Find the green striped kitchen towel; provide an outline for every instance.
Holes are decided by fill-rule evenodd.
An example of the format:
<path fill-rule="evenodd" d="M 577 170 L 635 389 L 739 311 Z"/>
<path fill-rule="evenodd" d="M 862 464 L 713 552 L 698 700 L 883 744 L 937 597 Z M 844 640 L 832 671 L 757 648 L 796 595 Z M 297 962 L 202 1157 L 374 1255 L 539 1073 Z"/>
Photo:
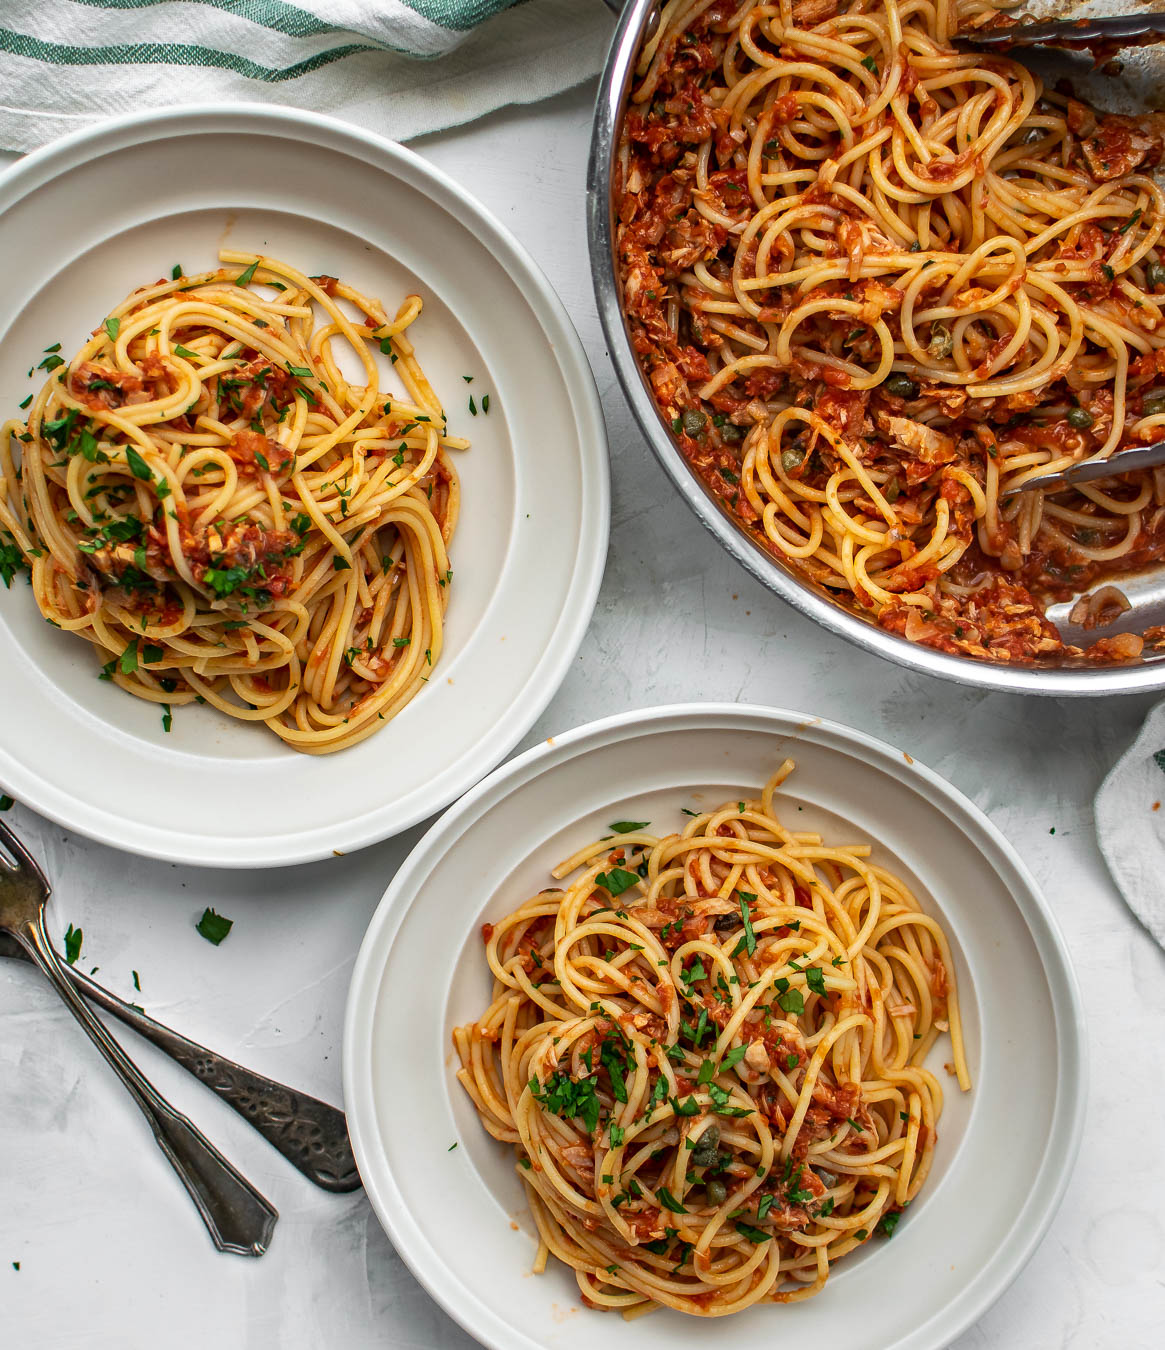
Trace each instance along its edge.
<path fill-rule="evenodd" d="M 209 101 L 265 101 L 330 113 L 399 140 L 469 121 L 505 104 L 533 102 L 579 83 L 599 70 L 611 31 L 611 16 L 600 0 L 265 0 L 0 0 L 0 148 L 27 151 L 88 123 L 136 110 Z"/>

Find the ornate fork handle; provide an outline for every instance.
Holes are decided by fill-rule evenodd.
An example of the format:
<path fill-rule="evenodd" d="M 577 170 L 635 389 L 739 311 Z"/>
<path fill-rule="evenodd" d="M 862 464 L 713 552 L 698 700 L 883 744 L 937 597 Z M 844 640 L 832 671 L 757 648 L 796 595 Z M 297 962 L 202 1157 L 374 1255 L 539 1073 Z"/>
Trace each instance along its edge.
<path fill-rule="evenodd" d="M 102 987 L 73 967 L 67 968 L 73 984 L 87 997 L 159 1048 L 221 1097 L 312 1182 L 333 1194 L 359 1190 L 361 1183 L 350 1146 L 343 1112 L 306 1094 L 299 1093 L 242 1066 L 171 1030 Z"/>

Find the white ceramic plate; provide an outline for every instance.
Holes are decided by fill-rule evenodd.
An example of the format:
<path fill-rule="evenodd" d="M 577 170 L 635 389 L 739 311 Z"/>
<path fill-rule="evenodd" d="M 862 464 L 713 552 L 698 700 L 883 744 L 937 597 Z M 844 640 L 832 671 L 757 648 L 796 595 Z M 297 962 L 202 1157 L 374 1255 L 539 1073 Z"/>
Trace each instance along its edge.
<path fill-rule="evenodd" d="M 462 515 L 450 549 L 454 576 L 443 656 L 430 684 L 385 729 L 357 746 L 327 757 L 300 756 L 259 725 L 241 724 L 197 705 L 175 710 L 172 734 L 163 734 L 158 709 L 97 680 L 98 664 L 90 645 L 43 623 L 23 582 L 0 594 L 0 781 L 6 791 L 69 827 L 132 851 L 196 864 L 255 866 L 304 861 L 385 838 L 440 810 L 502 759 L 543 710 L 571 663 L 592 613 L 605 559 L 609 512 L 605 435 L 594 383 L 576 335 L 549 284 L 511 236 L 450 180 L 410 151 L 332 120 L 284 108 L 181 109 L 103 124 L 33 154 L 0 176 L 0 255 L 7 261 L 0 299 L 0 411 L 7 417 L 45 376 L 26 373 L 56 341 L 70 353 L 131 289 L 182 266 L 187 273 L 213 265 L 223 244 L 269 252 L 308 272 L 337 274 L 390 305 L 415 289 L 426 306 L 410 337 L 448 412 L 450 429 L 474 442 L 457 460 L 463 488 Z M 467 399 L 489 393 L 489 414 L 470 416 Z"/>
<path fill-rule="evenodd" d="M 349 1127 L 366 1191 L 398 1251 L 430 1292 L 470 1333 L 495 1350 L 591 1350 L 598 1341 L 617 1350 L 704 1350 L 710 1335 L 723 1350 L 748 1350 L 767 1341 L 855 1350 L 928 1350 L 945 1345 L 984 1311 L 1023 1266 L 1049 1224 L 1066 1184 L 1079 1142 L 1085 1087 L 1081 1007 L 1061 937 L 1030 875 L 1005 839 L 971 803 L 908 755 L 855 731 L 793 713 L 729 705 L 685 705 L 625 714 L 556 737 L 497 770 L 445 814 L 400 868 L 372 921 L 355 966 L 344 1026 L 344 1088 Z M 839 1265 L 820 1297 L 788 1307 L 760 1307 L 714 1324 L 666 1311 L 630 1322 L 581 1307 L 572 1272 L 552 1260 L 543 1277 L 529 1275 L 536 1244 L 511 1152 L 488 1137 L 455 1077 L 450 1031 L 486 1007 L 491 987 L 479 926 L 506 913 L 548 883 L 549 868 L 620 818 L 648 819 L 659 832 L 682 827 L 684 806 L 701 808 L 758 788 L 786 755 L 798 763 L 779 798 L 781 815 L 837 841 L 872 840 L 876 859 L 905 877 L 927 910 L 941 917 L 955 954 L 974 1090 L 965 1095 L 935 1066 L 949 1087 L 931 1178 L 895 1234 Z"/>

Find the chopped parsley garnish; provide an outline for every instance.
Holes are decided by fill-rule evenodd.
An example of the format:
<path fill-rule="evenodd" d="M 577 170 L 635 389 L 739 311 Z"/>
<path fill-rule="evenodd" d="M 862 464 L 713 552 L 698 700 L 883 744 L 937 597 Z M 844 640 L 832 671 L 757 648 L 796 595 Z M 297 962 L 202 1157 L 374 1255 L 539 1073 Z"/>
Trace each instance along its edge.
<path fill-rule="evenodd" d="M 401 648 L 409 646 L 411 642 L 411 638 L 398 638 L 393 638 L 393 646 L 397 648 Z"/>
<path fill-rule="evenodd" d="M 733 958 L 745 951 L 751 957 L 756 951 L 757 941 L 751 922 L 750 903 L 755 902 L 757 898 L 754 893 L 738 891 L 744 934 L 738 941 L 732 952 Z"/>
<path fill-rule="evenodd" d="M 629 1048 L 620 1036 L 615 1040 L 609 1037 L 602 1044 L 600 1052 L 600 1064 L 607 1069 L 611 1082 L 612 1094 L 618 1102 L 626 1103 L 628 1099 L 625 1077 L 626 1072 L 634 1066 L 634 1058 Z"/>
<path fill-rule="evenodd" d="M 215 945 L 220 945 L 233 927 L 233 920 L 217 914 L 213 909 L 208 907 L 204 911 L 196 926 L 198 932 L 208 941 Z"/>
<path fill-rule="evenodd" d="M 592 1077 L 577 1082 L 562 1072 L 556 1072 L 541 1089 L 536 1078 L 531 1078 L 529 1084 L 530 1090 L 535 1099 L 549 1111 L 566 1119 L 581 1119 L 588 1133 L 593 1133 L 598 1124 L 599 1112 L 599 1103 L 596 1093 L 596 1080 Z"/>
<path fill-rule="evenodd" d="M 666 1187 L 660 1186 L 657 1190 L 657 1195 L 661 1206 L 674 1213 L 683 1214 L 689 1213 L 686 1207 L 670 1193 Z"/>
<path fill-rule="evenodd" d="M 805 973 L 807 986 L 811 991 L 823 996 L 826 992 L 824 977 L 824 972 L 821 968 L 816 967 L 808 969 Z"/>
<path fill-rule="evenodd" d="M 6 588 L 10 589 L 12 581 L 18 571 L 23 570 L 26 566 L 24 558 L 18 546 L 14 544 L 6 544 L 0 543 L 0 577 L 3 581 Z"/>
<path fill-rule="evenodd" d="M 608 872 L 601 872 L 596 875 L 595 884 L 607 890 L 612 897 L 616 897 L 637 883 L 639 879 L 637 874 L 615 866 Z"/>
<path fill-rule="evenodd" d="M 801 1015 L 804 1011 L 804 1000 L 800 990 L 789 988 L 778 995 L 777 1003 L 782 1010 L 792 1015 Z"/>
<path fill-rule="evenodd" d="M 743 1060 L 747 1052 L 747 1047 L 743 1046 L 737 1046 L 731 1048 L 726 1052 L 721 1061 L 721 1069 L 730 1069 Z"/>
<path fill-rule="evenodd" d="M 693 964 L 685 971 L 683 971 L 682 976 L 683 982 L 690 988 L 691 984 L 696 981 L 707 978 L 707 973 L 700 957 L 697 957 Z"/>
<path fill-rule="evenodd" d="M 103 322 L 103 327 L 111 341 L 116 342 L 120 329 L 120 318 L 116 317 L 108 317 Z"/>
<path fill-rule="evenodd" d="M 126 445 L 125 450 L 127 462 L 135 478 L 149 481 L 154 477 L 152 471 L 140 454 L 132 445 Z"/>
<path fill-rule="evenodd" d="M 766 1232 L 750 1225 L 737 1221 L 735 1225 L 736 1229 L 753 1244 L 758 1244 L 771 1240 L 774 1235 L 770 1232 Z"/>
<path fill-rule="evenodd" d="M 610 824 L 608 828 L 613 832 L 621 834 L 637 832 L 647 828 L 650 822 L 644 821 L 620 821 Z"/>
<path fill-rule="evenodd" d="M 310 378 L 313 372 L 308 368 L 287 363 L 286 368 L 291 375 L 300 378 Z"/>
<path fill-rule="evenodd" d="M 254 276 L 259 263 L 259 259 L 255 259 L 236 279 L 236 286 L 245 287 L 250 284 Z"/>
<path fill-rule="evenodd" d="M 226 569 L 208 568 L 204 571 L 203 580 L 220 598 L 230 595 L 248 580 L 251 574 L 250 570 L 240 564 Z"/>
<path fill-rule="evenodd" d="M 333 569 L 336 571 L 351 570 L 351 564 L 339 554 L 333 556 Z"/>
<path fill-rule="evenodd" d="M 168 734 L 172 728 L 173 721 L 171 705 L 167 703 L 160 704 L 163 711 L 162 722 L 163 731 Z"/>
<path fill-rule="evenodd" d="M 173 349 L 173 354 L 186 359 L 197 359 L 199 354 L 178 343 Z"/>
<path fill-rule="evenodd" d="M 876 1227 L 876 1231 L 888 1237 L 892 1237 L 902 1216 L 901 1211 L 892 1211 L 882 1216 Z"/>

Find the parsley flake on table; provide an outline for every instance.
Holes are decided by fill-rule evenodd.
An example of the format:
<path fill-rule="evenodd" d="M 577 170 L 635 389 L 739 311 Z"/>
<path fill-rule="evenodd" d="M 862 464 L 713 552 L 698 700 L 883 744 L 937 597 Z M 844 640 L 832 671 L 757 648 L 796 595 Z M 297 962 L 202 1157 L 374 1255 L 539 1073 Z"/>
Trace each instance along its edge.
<path fill-rule="evenodd" d="M 216 946 L 221 944 L 233 927 L 233 920 L 217 914 L 213 909 L 208 907 L 204 911 L 196 926 L 198 932 L 207 940 Z"/>
<path fill-rule="evenodd" d="M 70 923 L 67 928 L 64 939 L 66 960 L 69 965 L 74 965 L 81 953 L 83 940 L 83 932 L 82 928 L 76 928 Z"/>

